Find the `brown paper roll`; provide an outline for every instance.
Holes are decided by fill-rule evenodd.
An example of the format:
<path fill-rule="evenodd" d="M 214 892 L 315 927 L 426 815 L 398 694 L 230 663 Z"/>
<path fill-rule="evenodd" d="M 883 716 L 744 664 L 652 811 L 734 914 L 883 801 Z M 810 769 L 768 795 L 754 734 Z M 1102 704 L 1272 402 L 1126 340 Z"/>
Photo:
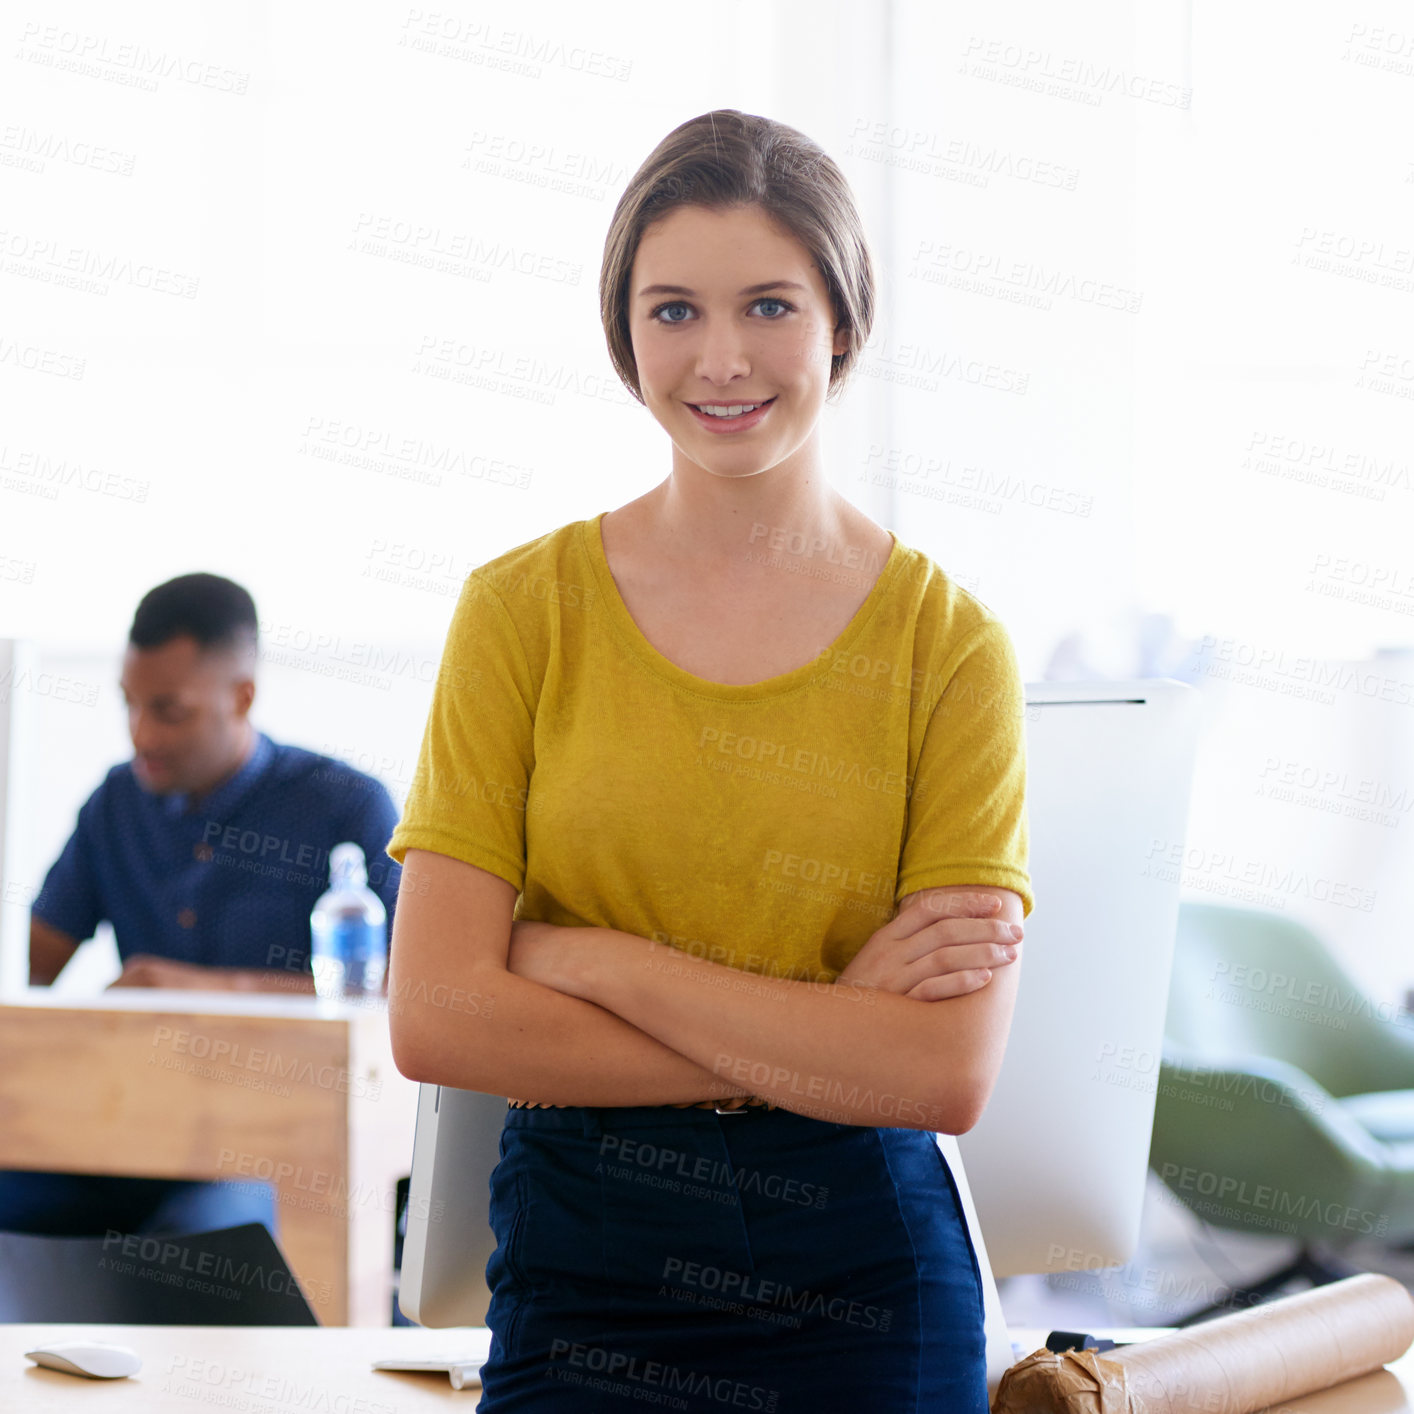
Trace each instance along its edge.
<path fill-rule="evenodd" d="M 1131 1414 L 1131 1401 L 1126 1371 L 1106 1358 L 1111 1352 L 1076 1351 L 1054 1352 L 1042 1347 L 1023 1359 L 1003 1373 L 992 1408 L 994 1414 Z"/>
<path fill-rule="evenodd" d="M 1248 1414 L 1370 1372 L 1403 1355 L 1414 1341 L 1414 1299 L 1402 1284 L 1384 1275 L 1367 1272 L 1104 1354 L 1037 1350 L 1006 1372 L 999 1385 L 993 1414 Z"/>

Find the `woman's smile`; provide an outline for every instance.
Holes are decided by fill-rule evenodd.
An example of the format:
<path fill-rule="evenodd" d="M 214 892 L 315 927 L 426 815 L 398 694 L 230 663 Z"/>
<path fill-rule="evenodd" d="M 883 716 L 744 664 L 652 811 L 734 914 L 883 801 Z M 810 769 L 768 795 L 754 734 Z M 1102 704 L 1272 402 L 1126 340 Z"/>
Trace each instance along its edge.
<path fill-rule="evenodd" d="M 758 425 L 764 420 L 775 400 L 774 397 L 755 404 L 747 400 L 736 403 L 723 403 L 687 404 L 697 422 L 712 432 L 725 433 L 741 431 Z M 713 411 L 702 411 L 705 406 Z"/>

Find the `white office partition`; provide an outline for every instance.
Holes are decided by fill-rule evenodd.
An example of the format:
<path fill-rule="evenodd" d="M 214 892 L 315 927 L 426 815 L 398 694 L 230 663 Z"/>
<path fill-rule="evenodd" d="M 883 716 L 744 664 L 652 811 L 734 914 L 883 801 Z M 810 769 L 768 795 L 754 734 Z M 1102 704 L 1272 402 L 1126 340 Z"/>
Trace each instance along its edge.
<path fill-rule="evenodd" d="M 34 799 L 31 772 L 35 756 L 36 727 L 37 655 L 34 643 L 27 640 L 0 638 L 0 995 L 9 996 L 28 984 L 29 908 L 35 885 L 29 847 L 31 813 Z"/>

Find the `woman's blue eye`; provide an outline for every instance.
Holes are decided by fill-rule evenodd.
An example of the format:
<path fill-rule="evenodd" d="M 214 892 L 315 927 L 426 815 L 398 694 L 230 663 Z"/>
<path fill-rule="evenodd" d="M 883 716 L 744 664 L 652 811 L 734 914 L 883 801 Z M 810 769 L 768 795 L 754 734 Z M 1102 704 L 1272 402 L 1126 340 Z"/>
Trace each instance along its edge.
<path fill-rule="evenodd" d="M 658 306 L 652 312 L 651 317 L 654 321 L 669 324 L 688 322 L 683 319 L 660 319 L 663 312 L 670 309 L 687 309 L 691 307 L 683 301 L 671 301 Z M 772 297 L 764 297 L 754 302 L 758 305 L 776 305 L 783 311 L 792 311 L 795 307 L 786 301 Z M 775 322 L 782 318 L 782 314 L 767 316 L 768 322 Z"/>

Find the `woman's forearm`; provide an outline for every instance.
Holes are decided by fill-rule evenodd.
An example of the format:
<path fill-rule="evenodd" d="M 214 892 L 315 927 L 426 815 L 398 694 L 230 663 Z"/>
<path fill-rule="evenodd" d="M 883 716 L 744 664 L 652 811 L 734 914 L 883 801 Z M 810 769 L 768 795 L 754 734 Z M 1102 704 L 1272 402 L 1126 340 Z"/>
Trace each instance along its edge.
<path fill-rule="evenodd" d="M 968 1125 L 962 1117 L 976 1108 L 972 1055 L 979 1045 L 966 997 L 927 1003 L 876 989 L 753 975 L 613 929 L 600 931 L 592 945 L 563 948 L 548 954 L 566 992 L 602 1005 L 695 1059 L 714 1079 L 731 1081 L 798 1113 L 836 1123 L 894 1126 L 957 1133 Z M 993 986 L 1015 990 L 1009 968 Z"/>
<path fill-rule="evenodd" d="M 428 986 L 390 976 L 389 1009 L 398 1009 L 421 1037 L 418 1063 L 403 1072 L 418 1081 L 542 1103 L 604 1107 L 650 1105 L 750 1094 L 750 1089 L 717 1076 L 603 1007 L 504 970 L 481 968 L 451 982 Z"/>

